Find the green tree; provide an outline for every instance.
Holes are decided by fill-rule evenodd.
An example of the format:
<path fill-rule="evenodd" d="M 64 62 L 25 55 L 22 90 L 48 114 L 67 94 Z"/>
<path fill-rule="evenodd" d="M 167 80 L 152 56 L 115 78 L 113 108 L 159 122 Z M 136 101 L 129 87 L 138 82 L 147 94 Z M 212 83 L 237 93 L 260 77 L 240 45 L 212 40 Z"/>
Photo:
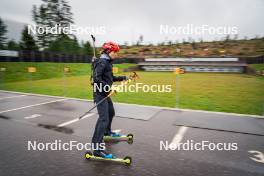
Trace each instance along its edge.
<path fill-rule="evenodd" d="M 7 49 L 10 50 L 16 50 L 16 51 L 20 49 L 19 44 L 14 41 L 15 40 L 11 40 L 9 41 L 8 41 L 7 45 Z"/>
<path fill-rule="evenodd" d="M 26 25 L 22 31 L 21 39 L 20 44 L 20 48 L 23 50 L 38 50 L 38 46 L 37 46 L 35 41 L 32 35 L 28 33 L 28 28 Z"/>
<path fill-rule="evenodd" d="M 194 50 L 197 49 L 197 45 L 194 39 L 191 44 L 193 50 L 194 48 Z"/>
<path fill-rule="evenodd" d="M 140 35 L 138 41 L 137 40 L 137 45 L 141 45 L 142 44 L 144 39 L 143 35 Z"/>
<path fill-rule="evenodd" d="M 5 44 L 6 40 L 7 27 L 4 23 L 2 19 L 0 17 L 0 49 L 4 49 Z"/>
<path fill-rule="evenodd" d="M 230 41 L 230 35 L 228 35 L 230 34 L 226 35 L 225 40 L 226 43 Z"/>
<path fill-rule="evenodd" d="M 92 48 L 90 43 L 88 40 L 87 42 L 83 44 L 82 49 L 82 54 L 90 56 L 93 56 L 93 48 Z"/>
<path fill-rule="evenodd" d="M 72 24 L 73 24 L 73 15 L 71 11 L 71 7 L 66 0 L 42 0 L 42 3 L 38 8 L 35 4 L 32 11 L 33 15 L 33 19 L 36 23 L 37 29 L 42 28 L 46 29 L 49 28 L 55 27 L 57 24 L 57 29 L 61 28 L 60 29 L 68 27 Z M 63 34 L 60 32 L 56 33 L 58 34 L 53 34 L 49 32 L 46 32 L 42 33 L 37 33 L 37 41 L 41 49 L 45 49 L 49 47 L 50 44 L 54 41 L 58 39 L 63 35 L 74 36 L 71 34 Z"/>
<path fill-rule="evenodd" d="M 71 39 L 69 36 L 65 35 L 61 35 L 59 38 L 50 44 L 49 48 L 48 48 L 45 50 L 59 52 L 70 54 L 80 54 L 81 47 L 80 47 L 76 38 L 75 36 L 74 39 Z"/>

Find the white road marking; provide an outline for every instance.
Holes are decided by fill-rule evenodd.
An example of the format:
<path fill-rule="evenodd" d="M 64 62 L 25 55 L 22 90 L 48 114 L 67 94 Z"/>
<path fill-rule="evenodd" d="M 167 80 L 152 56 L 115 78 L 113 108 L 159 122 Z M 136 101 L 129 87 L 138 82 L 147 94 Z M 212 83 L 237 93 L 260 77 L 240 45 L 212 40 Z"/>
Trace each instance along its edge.
<path fill-rule="evenodd" d="M 47 102 L 39 103 L 40 104 L 35 104 L 27 106 L 17 108 L 13 109 L 6 110 L 2 111 L 0 111 L 0 114 L 3 113 L 14 111 L 23 109 L 33 107 L 47 104 L 57 102 L 64 101 L 68 99 L 58 99 L 60 100 L 55 100 Z"/>
<path fill-rule="evenodd" d="M 66 126 L 70 124 L 74 123 L 80 120 L 79 118 L 77 118 L 72 120 L 71 120 L 58 125 L 57 126 L 57 127 L 61 127 Z M 82 118 L 83 120 L 84 119 L 91 116 L 95 114 L 96 113 L 90 113 L 88 114 Z"/>
<path fill-rule="evenodd" d="M 188 127 L 183 126 L 181 127 L 180 128 L 178 132 L 179 133 L 176 133 L 171 142 L 169 146 L 169 148 L 175 148 L 175 146 L 176 146 L 180 143 L 184 136 L 184 135 L 186 132 L 188 128 Z"/>
<path fill-rule="evenodd" d="M 26 119 L 30 119 L 42 116 L 39 114 L 33 114 L 33 115 L 25 117 L 23 118 Z"/>
<path fill-rule="evenodd" d="M 247 151 L 250 153 L 254 154 L 252 158 L 251 156 L 250 159 L 252 159 L 252 160 L 257 162 L 262 163 L 264 164 L 264 154 L 262 152 L 258 151 Z"/>
<path fill-rule="evenodd" d="M 29 95 L 15 95 L 17 96 L 12 96 L 0 98 L 0 100 L 6 99 L 15 98 L 27 96 Z"/>

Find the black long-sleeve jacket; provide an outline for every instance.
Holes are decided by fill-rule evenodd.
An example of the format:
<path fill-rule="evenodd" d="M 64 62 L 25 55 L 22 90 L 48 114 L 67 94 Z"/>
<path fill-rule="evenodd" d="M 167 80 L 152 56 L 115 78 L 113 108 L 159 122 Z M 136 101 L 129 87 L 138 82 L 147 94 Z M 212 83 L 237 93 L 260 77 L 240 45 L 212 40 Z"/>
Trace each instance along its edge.
<path fill-rule="evenodd" d="M 101 91 L 99 89 L 95 89 L 95 85 L 105 87 L 111 88 L 113 82 L 126 80 L 128 78 L 125 76 L 114 76 L 112 70 L 113 67 L 111 58 L 106 54 L 102 54 L 100 58 L 95 60 L 93 64 L 93 74 L 94 92 L 95 92 L 105 96 L 110 92 L 105 91 L 107 88 L 105 90 Z"/>

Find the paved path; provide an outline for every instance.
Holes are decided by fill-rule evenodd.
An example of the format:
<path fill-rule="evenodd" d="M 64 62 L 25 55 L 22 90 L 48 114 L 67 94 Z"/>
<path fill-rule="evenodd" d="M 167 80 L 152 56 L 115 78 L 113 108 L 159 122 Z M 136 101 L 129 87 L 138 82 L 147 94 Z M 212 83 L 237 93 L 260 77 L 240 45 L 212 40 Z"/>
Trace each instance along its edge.
<path fill-rule="evenodd" d="M 208 175 L 220 176 L 224 175 L 237 176 L 251 175 L 264 176 L 264 119 L 256 117 L 222 113 L 216 113 L 197 111 L 183 111 L 174 109 L 122 104 L 115 103 L 116 115 L 112 127 L 124 134 L 133 133 L 135 137 L 134 142 L 131 146 L 125 142 L 107 144 L 109 151 L 120 157 L 128 155 L 133 158 L 133 164 L 129 167 L 120 164 L 109 162 L 87 161 L 83 157 L 85 150 L 57 151 L 38 151 L 28 150 L 28 141 L 36 141 L 40 143 L 59 141 L 63 142 L 75 141 L 83 143 L 90 142 L 97 117 L 96 110 L 82 120 L 75 120 L 92 106 L 92 102 L 75 99 L 0 91 L 0 153 L 1 157 L 0 164 L 0 175 L 115 175 L 175 175 L 188 176 L 199 175 L 203 176 Z M 205 150 L 201 151 L 185 150 L 173 150 L 173 146 L 180 143 L 199 143 L 203 141 L 207 143 L 233 143 L 238 149 L 234 151 Z M 165 150 L 165 142 L 172 147 Z"/>

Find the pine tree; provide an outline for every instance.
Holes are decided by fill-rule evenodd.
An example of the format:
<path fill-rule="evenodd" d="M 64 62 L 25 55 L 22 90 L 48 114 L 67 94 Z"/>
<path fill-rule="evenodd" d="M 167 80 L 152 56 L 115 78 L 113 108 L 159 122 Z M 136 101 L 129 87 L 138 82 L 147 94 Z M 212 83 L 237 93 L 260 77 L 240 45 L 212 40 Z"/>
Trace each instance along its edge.
<path fill-rule="evenodd" d="M 33 20 L 35 21 L 37 28 L 43 27 L 44 28 L 49 26 L 48 20 L 47 17 L 47 9 L 42 3 L 38 9 L 37 6 L 34 5 L 33 8 L 32 13 L 33 11 Z M 36 38 L 37 36 L 37 42 L 41 49 L 48 47 L 49 43 L 51 40 L 51 35 L 47 33 L 42 34 L 38 33 L 37 32 Z"/>
<path fill-rule="evenodd" d="M 55 21 L 57 24 L 61 24 L 61 26 L 65 27 L 69 27 L 69 25 L 74 23 L 73 21 L 73 17 L 72 17 L 73 15 L 71 11 L 71 6 L 69 6 L 67 1 L 63 0 L 58 1 L 55 5 L 56 5 L 56 7 L 54 12 L 55 14 Z"/>
<path fill-rule="evenodd" d="M 51 28 L 57 25 L 57 26 L 64 27 L 69 27 L 72 23 L 73 25 L 73 19 L 72 17 L 73 15 L 71 11 L 71 7 L 66 0 L 42 0 L 42 3 L 38 8 L 35 4 L 32 11 L 33 15 L 33 19 L 35 22 L 37 26 L 37 28 L 43 27 L 44 28 Z M 37 34 L 37 41 L 41 48 L 43 49 L 48 48 L 48 47 L 52 42 L 58 40 L 56 39 L 61 38 L 61 35 L 68 35 L 66 34 L 57 34 L 45 33 L 43 34 Z M 68 37 L 72 36 L 69 33 Z"/>
<path fill-rule="evenodd" d="M 10 40 L 7 44 L 7 49 L 10 50 L 14 50 L 18 51 L 20 49 L 19 44 L 14 41 L 15 40 Z"/>
<path fill-rule="evenodd" d="M 93 50 L 89 41 L 87 41 L 87 42 L 83 44 L 82 48 L 83 52 L 82 52 L 84 55 L 93 56 Z"/>
<path fill-rule="evenodd" d="M 59 38 L 50 44 L 49 48 L 47 48 L 47 50 L 56 52 L 60 52 L 70 54 L 79 54 L 81 49 L 75 36 L 74 39 L 71 39 L 69 36 L 65 35 L 61 35 Z"/>
<path fill-rule="evenodd" d="M 33 36 L 28 33 L 28 28 L 29 27 L 25 26 L 22 32 L 21 38 L 20 47 L 22 50 L 38 50 L 38 48 L 34 39 Z"/>
<path fill-rule="evenodd" d="M 7 32 L 7 27 L 4 23 L 0 17 L 0 49 L 4 49 L 6 38 L 6 36 L 5 36 Z"/>

